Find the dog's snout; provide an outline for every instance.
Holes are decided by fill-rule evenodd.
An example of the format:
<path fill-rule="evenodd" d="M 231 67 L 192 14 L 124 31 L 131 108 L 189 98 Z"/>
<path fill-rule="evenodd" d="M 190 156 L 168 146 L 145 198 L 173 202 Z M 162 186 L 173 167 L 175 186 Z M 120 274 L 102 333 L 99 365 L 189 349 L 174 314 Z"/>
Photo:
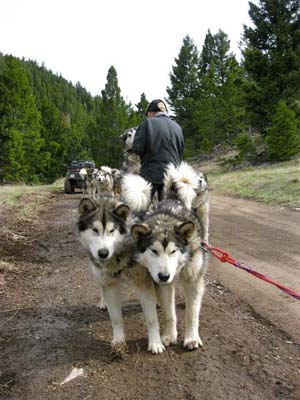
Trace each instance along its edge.
<path fill-rule="evenodd" d="M 109 251 L 105 248 L 101 248 L 103 249 L 99 249 L 98 252 L 98 256 L 103 259 L 107 258 L 107 257 L 109 253 Z"/>
<path fill-rule="evenodd" d="M 167 282 L 170 277 L 170 274 L 158 273 L 158 277 L 161 282 Z"/>

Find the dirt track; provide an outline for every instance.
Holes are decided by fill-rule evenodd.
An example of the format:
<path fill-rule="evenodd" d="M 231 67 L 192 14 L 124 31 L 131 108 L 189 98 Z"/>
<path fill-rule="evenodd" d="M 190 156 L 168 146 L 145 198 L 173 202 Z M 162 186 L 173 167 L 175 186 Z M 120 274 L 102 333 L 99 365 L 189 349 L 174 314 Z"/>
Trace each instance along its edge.
<path fill-rule="evenodd" d="M 75 225 L 79 195 L 56 194 L 37 219 L 20 222 L 9 207 L 0 208 L 0 224 L 6 228 L 0 235 L 0 297 L 1 301 L 0 326 L 0 399 L 25 399 L 36 400 L 59 399 L 65 400 L 112 399 L 136 400 L 141 399 L 223 400 L 300 399 L 300 303 L 272 286 L 230 266 L 211 258 L 201 320 L 201 334 L 204 344 L 204 349 L 191 352 L 182 350 L 182 340 L 184 308 L 182 294 L 178 292 L 177 299 L 180 339 L 178 344 L 167 349 L 163 355 L 155 356 L 147 352 L 146 332 L 140 308 L 135 299 L 127 294 L 124 299 L 125 326 L 128 340 L 128 353 L 122 360 L 114 358 L 110 351 L 111 328 L 107 312 L 100 311 L 96 306 L 98 300 L 97 289 L 88 268 L 88 260 L 75 239 Z M 232 256 L 288 286 L 300 291 L 300 213 L 244 200 L 219 197 L 212 193 L 211 222 L 211 243 L 229 252 Z M 60 386 L 75 366 L 84 368 L 85 375 Z"/>

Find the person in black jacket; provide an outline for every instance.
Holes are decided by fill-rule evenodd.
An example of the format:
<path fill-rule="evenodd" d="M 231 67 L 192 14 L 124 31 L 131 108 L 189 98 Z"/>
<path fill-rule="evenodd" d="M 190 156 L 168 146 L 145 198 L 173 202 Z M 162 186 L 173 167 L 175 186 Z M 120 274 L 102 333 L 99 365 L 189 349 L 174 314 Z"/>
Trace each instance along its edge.
<path fill-rule="evenodd" d="M 146 112 L 147 117 L 138 128 L 134 137 L 133 148 L 134 152 L 140 156 L 141 162 L 141 166 L 140 175 L 152 184 L 152 198 L 156 191 L 158 196 L 158 201 L 162 201 L 163 189 L 163 181 L 165 169 L 172 162 L 175 166 L 179 165 L 182 159 L 184 144 L 184 139 L 182 129 L 179 124 L 169 118 L 166 105 L 161 99 L 155 99 L 148 106 Z"/>

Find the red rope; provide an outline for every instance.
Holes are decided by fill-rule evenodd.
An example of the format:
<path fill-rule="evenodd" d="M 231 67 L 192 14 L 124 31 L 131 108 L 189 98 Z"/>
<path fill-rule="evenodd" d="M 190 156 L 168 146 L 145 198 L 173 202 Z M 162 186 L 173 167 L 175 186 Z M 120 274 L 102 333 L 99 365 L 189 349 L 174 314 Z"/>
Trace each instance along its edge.
<path fill-rule="evenodd" d="M 226 252 L 216 247 L 214 247 L 202 241 L 202 248 L 206 251 L 210 253 L 217 258 L 222 262 L 226 262 L 232 264 L 232 265 L 249 273 L 260 279 L 265 281 L 275 286 L 284 292 L 300 301 L 300 292 L 297 292 L 291 289 L 286 287 L 281 284 L 262 274 L 256 271 L 250 267 L 243 263 L 239 262 L 233 258 Z"/>

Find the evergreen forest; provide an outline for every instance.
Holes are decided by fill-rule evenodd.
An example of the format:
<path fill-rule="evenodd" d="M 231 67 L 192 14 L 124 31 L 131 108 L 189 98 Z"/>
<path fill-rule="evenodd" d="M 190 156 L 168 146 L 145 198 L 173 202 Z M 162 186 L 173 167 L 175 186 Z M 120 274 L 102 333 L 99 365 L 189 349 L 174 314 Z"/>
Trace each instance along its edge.
<path fill-rule="evenodd" d="M 252 26 L 244 26 L 241 44 L 241 61 L 231 52 L 228 35 L 220 29 L 216 34 L 208 30 L 202 48 L 198 49 L 190 35 L 184 37 L 179 53 L 170 67 L 170 83 L 167 89 L 167 101 L 172 112 L 172 117 L 182 126 L 185 138 L 185 157 L 209 155 L 216 147 L 224 143 L 237 149 L 236 163 L 248 162 L 253 164 L 287 160 L 300 152 L 300 0 L 261 0 L 256 4 L 249 2 L 249 14 L 252 22 Z M 120 167 L 122 152 L 119 136 L 126 128 L 138 125 L 144 118 L 148 100 L 143 92 L 137 105 L 128 104 L 122 96 L 115 65 L 109 68 L 105 86 L 100 95 L 92 96 L 79 82 L 75 85 L 36 62 L 0 53 L 0 183 L 24 182 L 29 183 L 50 183 L 65 174 L 67 164 L 72 160 L 93 159 L 97 165 Z"/>

